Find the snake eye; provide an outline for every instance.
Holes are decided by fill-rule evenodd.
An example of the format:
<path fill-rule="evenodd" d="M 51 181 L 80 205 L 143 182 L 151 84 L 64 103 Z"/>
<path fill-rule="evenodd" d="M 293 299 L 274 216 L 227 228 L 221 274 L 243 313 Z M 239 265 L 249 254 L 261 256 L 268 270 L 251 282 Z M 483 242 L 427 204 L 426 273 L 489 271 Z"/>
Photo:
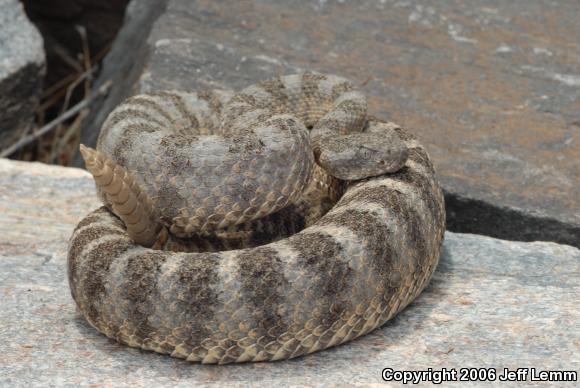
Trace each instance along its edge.
<path fill-rule="evenodd" d="M 357 153 L 360 157 L 366 160 L 371 159 L 373 154 L 377 153 L 376 152 L 375 150 L 364 145 L 360 145 Z"/>

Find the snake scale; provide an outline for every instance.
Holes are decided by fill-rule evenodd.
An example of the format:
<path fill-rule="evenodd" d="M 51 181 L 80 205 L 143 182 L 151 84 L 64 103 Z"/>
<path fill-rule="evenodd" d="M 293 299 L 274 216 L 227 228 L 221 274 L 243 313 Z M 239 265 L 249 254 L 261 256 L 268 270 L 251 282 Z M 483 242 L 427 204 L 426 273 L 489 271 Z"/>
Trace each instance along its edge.
<path fill-rule="evenodd" d="M 95 150 L 80 146 L 88 170 L 93 174 L 103 206 L 82 219 L 71 236 L 68 257 L 68 276 L 73 298 L 87 321 L 103 334 L 126 345 L 203 363 L 226 363 L 288 359 L 338 345 L 370 332 L 397 314 L 425 289 L 439 261 L 445 226 L 444 199 L 430 159 L 415 137 L 395 124 L 367 115 L 366 99 L 346 78 L 306 72 L 263 81 L 236 93 L 229 91 L 184 92 L 168 91 L 133 96 L 117 107 L 105 121 Z"/>

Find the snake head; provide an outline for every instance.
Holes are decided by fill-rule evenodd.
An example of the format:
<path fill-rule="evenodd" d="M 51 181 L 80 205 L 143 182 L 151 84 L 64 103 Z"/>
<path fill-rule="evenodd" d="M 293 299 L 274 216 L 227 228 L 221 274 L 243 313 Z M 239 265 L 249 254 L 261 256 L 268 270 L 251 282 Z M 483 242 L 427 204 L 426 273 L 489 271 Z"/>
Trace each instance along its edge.
<path fill-rule="evenodd" d="M 377 133 L 363 132 L 339 136 L 329 137 L 323 141 L 319 142 L 319 146 L 315 153 L 317 163 L 329 173 L 337 178 L 345 180 L 357 180 L 389 173 L 394 173 L 403 167 L 408 157 L 408 150 L 405 144 L 395 132 Z"/>

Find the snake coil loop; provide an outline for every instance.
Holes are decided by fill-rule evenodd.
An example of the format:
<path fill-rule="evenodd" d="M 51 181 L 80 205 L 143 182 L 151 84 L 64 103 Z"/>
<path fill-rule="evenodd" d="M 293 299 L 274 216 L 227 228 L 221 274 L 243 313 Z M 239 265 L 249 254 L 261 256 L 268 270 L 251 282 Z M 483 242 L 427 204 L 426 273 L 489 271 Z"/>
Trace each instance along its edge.
<path fill-rule="evenodd" d="M 87 321 L 105 335 L 127 345 L 203 363 L 223 363 L 275 360 L 295 357 L 347 342 L 378 327 L 407 306 L 427 285 L 437 265 L 444 235 L 445 217 L 443 196 L 427 153 L 414 137 L 393 123 L 367 116 L 365 97 L 342 77 L 307 72 L 264 81 L 234 94 L 223 90 L 197 93 L 161 92 L 133 96 L 111 112 L 101 132 L 96 150 L 80 147 L 88 170 L 93 174 L 99 195 L 105 206 L 89 214 L 78 224 L 71 238 L 68 257 L 68 274 L 72 295 Z"/>

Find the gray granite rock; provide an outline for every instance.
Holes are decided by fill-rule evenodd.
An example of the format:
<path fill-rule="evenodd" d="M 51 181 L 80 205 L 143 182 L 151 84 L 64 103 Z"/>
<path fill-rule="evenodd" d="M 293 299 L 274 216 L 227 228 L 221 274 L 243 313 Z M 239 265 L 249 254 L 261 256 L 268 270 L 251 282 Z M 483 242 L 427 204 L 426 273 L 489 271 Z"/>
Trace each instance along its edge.
<path fill-rule="evenodd" d="M 38 104 L 45 60 L 42 37 L 38 31 L 26 17 L 21 3 L 17 0 L 0 0 L 0 151 L 17 141 L 22 133 L 29 130 L 34 120 L 34 112 Z"/>
<path fill-rule="evenodd" d="M 542 242 L 525 243 L 504 241 L 475 235 L 447 233 L 443 257 L 430 286 L 415 302 L 389 323 L 368 335 L 337 348 L 289 361 L 227 366 L 203 366 L 122 346 L 105 338 L 88 325 L 78 313 L 69 293 L 66 277 L 66 252 L 68 239 L 76 222 L 98 204 L 91 179 L 83 170 L 10 161 L 0 158 L 0 386 L 165 386 L 169 387 L 210 386 L 362 385 L 367 386 L 382 382 L 381 375 L 383 368 L 398 370 L 457 369 L 471 367 L 496 368 L 499 375 L 506 368 L 537 368 L 541 370 L 580 370 L 580 337 L 578 301 L 580 297 L 580 250 L 569 246 Z"/>
<path fill-rule="evenodd" d="M 102 124 L 111 110 L 125 98 L 135 93 L 134 85 L 142 70 L 148 50 L 147 40 L 154 21 L 162 14 L 167 0 L 131 0 L 126 8 L 123 25 L 116 38 L 112 49 L 103 61 L 103 69 L 96 82 L 95 88 L 101 86 L 107 82 L 112 81 L 113 85 L 106 97 L 94 101 L 82 133 L 82 143 L 94 146 Z M 84 162 L 78 151 L 72 163 L 76 166 L 84 166 Z"/>
<path fill-rule="evenodd" d="M 148 31 L 145 44 L 136 49 L 121 42 L 112 51 L 137 57 L 140 67 L 124 73 L 123 91 L 133 93 L 168 88 L 192 90 L 220 87 L 240 88 L 270 76 L 308 69 L 340 74 L 357 81 L 368 96 L 371 112 L 391 119 L 417 133 L 435 161 L 446 193 L 449 228 L 455 231 L 485 234 L 508 239 L 556 241 L 580 247 L 580 170 L 576 167 L 580 154 L 580 112 L 577 105 L 580 90 L 578 0 L 565 0 L 556 2 L 529 0 L 500 1 L 478 0 L 473 1 L 383 0 L 346 1 L 268 0 L 258 2 L 169 0 L 165 10 Z M 83 142 L 94 144 L 103 115 L 117 103 L 117 94 L 84 134 Z"/>

